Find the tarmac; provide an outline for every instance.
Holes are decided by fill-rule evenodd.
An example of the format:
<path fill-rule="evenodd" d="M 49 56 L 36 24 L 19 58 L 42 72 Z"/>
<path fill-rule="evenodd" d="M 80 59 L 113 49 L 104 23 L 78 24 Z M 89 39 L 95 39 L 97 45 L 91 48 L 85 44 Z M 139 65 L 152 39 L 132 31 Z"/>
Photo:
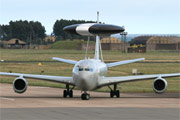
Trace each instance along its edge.
<path fill-rule="evenodd" d="M 121 93 L 120 98 L 110 98 L 109 93 L 95 92 L 89 92 L 91 96 L 91 100 L 81 100 L 80 95 L 81 97 L 81 91 L 77 90 L 74 90 L 74 98 L 63 98 L 63 89 L 57 88 L 44 87 L 32 86 L 28 86 L 26 93 L 20 94 L 14 93 L 12 84 L 0 84 L 0 120 L 71 120 L 69 119 L 78 120 L 85 120 L 83 119 L 90 120 L 180 120 L 180 93 L 166 93 L 162 94 L 148 93 Z"/>

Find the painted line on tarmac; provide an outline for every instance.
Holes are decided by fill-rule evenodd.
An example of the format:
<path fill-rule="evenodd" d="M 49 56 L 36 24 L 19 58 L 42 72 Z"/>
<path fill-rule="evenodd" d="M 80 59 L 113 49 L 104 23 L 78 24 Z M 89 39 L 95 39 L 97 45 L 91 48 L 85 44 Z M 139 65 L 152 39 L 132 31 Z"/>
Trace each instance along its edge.
<path fill-rule="evenodd" d="M 45 89 L 43 88 L 49 88 L 51 87 L 31 87 L 36 89 L 37 88 L 37 89 L 41 88 Z"/>
<path fill-rule="evenodd" d="M 0 97 L 1 99 L 6 100 L 14 101 L 15 99 L 8 98 Z"/>

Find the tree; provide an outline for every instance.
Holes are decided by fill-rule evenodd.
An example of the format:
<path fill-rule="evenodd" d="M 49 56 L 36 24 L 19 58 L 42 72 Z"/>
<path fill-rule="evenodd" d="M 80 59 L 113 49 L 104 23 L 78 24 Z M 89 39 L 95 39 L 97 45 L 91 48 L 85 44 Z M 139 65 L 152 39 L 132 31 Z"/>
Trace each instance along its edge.
<path fill-rule="evenodd" d="M 10 33 L 9 26 L 7 25 L 0 25 L 0 39 L 3 40 L 8 40 L 9 38 Z"/>
<path fill-rule="evenodd" d="M 78 35 L 69 34 L 64 32 L 63 29 L 64 27 L 70 25 L 74 24 L 87 23 L 93 23 L 96 21 L 92 21 L 78 20 L 68 20 L 60 19 L 62 20 L 57 20 L 54 25 L 53 27 L 53 31 L 54 35 L 58 38 L 55 40 L 61 40 L 72 39 L 70 40 L 75 39 L 86 39 L 86 37 Z"/>
<path fill-rule="evenodd" d="M 31 44 L 31 43 L 35 44 L 42 43 L 43 40 L 46 35 L 45 34 L 45 29 L 40 22 L 36 21 L 37 22 L 32 21 L 28 22 L 27 20 L 24 21 L 20 20 L 18 21 L 11 21 L 10 20 L 9 25 L 0 25 L 0 38 L 3 39 L 8 40 L 12 38 L 16 38 L 20 39 L 25 42 Z"/>

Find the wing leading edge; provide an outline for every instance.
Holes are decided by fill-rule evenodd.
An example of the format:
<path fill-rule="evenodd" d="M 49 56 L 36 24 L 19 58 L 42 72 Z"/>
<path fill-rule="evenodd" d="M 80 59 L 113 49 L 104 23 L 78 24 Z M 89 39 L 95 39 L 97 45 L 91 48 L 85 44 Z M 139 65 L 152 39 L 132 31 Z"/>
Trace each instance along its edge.
<path fill-rule="evenodd" d="M 112 67 L 125 64 L 132 63 L 143 60 L 145 60 L 145 58 L 137 58 L 139 59 L 135 59 L 122 61 L 110 63 L 105 64 L 108 66 L 106 67 Z"/>
<path fill-rule="evenodd" d="M 30 74 L 15 73 L 0 72 L 0 75 L 9 76 L 19 77 L 30 78 L 34 79 L 45 80 L 49 81 L 62 83 L 67 84 L 74 85 L 74 81 L 73 81 L 72 77 L 60 76 L 56 76 L 44 75 Z"/>
<path fill-rule="evenodd" d="M 129 76 L 113 77 L 103 77 L 99 84 L 99 88 L 100 87 L 108 85 L 112 85 L 112 84 L 125 82 L 138 81 L 142 80 L 155 79 L 159 77 L 160 78 L 176 77 L 180 76 L 180 73 L 172 73 L 170 74 L 161 74 L 145 75 Z"/>
<path fill-rule="evenodd" d="M 62 62 L 68 63 L 71 64 L 75 64 L 79 61 L 65 59 L 61 58 L 54 57 L 51 59 L 56 60 Z"/>

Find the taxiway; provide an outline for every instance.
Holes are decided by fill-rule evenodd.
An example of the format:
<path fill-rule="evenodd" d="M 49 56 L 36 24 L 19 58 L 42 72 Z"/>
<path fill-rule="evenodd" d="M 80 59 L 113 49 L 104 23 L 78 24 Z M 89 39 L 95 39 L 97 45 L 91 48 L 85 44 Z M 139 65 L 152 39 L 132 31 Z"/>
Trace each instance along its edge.
<path fill-rule="evenodd" d="M 90 120 L 112 120 L 110 119 L 137 120 L 179 120 L 180 116 L 179 117 L 180 109 L 180 99 L 179 93 L 167 93 L 163 94 L 147 93 L 121 93 L 121 98 L 109 98 L 109 93 L 90 92 L 91 96 L 91 100 L 81 100 L 80 96 L 82 92 L 78 90 L 74 90 L 74 98 L 62 98 L 63 89 L 58 88 L 54 88 L 33 86 L 29 86 L 27 90 L 24 94 L 18 94 L 14 93 L 13 88 L 11 84 L 0 84 L 0 115 L 2 120 L 15 120 L 13 119 L 22 120 L 57 120 L 62 119 L 62 120 L 66 119 L 83 120 L 85 119 Z"/>

